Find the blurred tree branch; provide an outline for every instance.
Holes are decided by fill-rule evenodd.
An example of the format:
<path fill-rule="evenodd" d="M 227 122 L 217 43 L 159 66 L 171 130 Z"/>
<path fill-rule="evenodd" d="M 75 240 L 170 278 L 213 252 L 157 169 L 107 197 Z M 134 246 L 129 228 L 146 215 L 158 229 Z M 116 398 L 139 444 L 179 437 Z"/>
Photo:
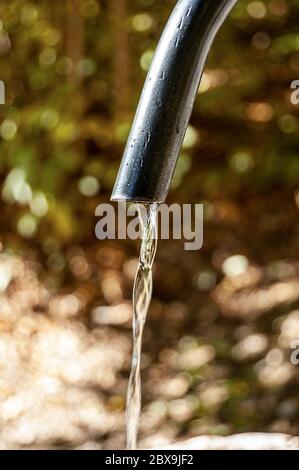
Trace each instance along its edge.
<path fill-rule="evenodd" d="M 111 0 L 111 9 L 112 29 L 114 36 L 114 52 L 113 56 L 114 78 L 114 90 L 113 94 L 114 98 L 114 114 L 115 118 L 126 114 L 129 108 L 130 100 L 129 66 L 130 62 L 130 55 L 127 24 L 127 0 Z"/>
<path fill-rule="evenodd" d="M 72 72 L 70 75 L 70 79 L 74 85 L 78 85 L 81 80 L 80 67 L 80 63 L 82 59 L 84 51 L 84 43 L 83 36 L 84 30 L 83 19 L 80 13 L 80 0 L 68 0 L 67 9 L 67 55 L 72 61 L 73 65 Z"/>

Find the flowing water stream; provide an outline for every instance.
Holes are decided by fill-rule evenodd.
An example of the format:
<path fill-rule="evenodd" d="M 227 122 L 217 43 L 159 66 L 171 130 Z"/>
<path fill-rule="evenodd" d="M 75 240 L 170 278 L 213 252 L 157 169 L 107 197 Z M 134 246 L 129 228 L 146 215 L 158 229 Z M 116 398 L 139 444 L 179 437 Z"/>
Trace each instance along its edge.
<path fill-rule="evenodd" d="M 143 206 L 139 205 L 139 218 L 142 229 L 142 241 L 139 262 L 135 279 L 133 291 L 133 344 L 132 363 L 127 396 L 126 416 L 127 430 L 127 449 L 130 450 L 136 449 L 137 442 L 138 428 L 141 406 L 141 383 L 140 370 L 142 339 L 143 331 L 146 318 L 152 295 L 152 268 L 155 256 L 157 245 L 157 216 L 158 204 L 148 204 Z M 144 206 L 146 209 L 145 218 L 144 216 Z"/>

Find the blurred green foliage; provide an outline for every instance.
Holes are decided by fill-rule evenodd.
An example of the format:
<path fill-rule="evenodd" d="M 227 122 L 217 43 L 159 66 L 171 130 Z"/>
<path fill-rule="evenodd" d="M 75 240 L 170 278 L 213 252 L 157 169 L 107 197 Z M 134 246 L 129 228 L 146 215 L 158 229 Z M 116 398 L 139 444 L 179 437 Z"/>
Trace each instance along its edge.
<path fill-rule="evenodd" d="M 161 2 L 156 0 L 124 1 L 70 0 L 58 5 L 45 1 L 14 0 L 0 3 L 1 30 L 0 41 L 1 79 L 6 83 L 6 105 L 1 107 L 1 148 L 2 202 L 9 217 L 6 222 L 8 232 L 17 230 L 23 238 L 36 238 L 40 243 L 46 234 L 64 243 L 83 240 L 90 234 L 93 211 L 98 202 L 109 197 L 144 79 L 162 29 L 175 2 L 171 0 Z M 297 0 L 246 1 L 240 0 L 218 37 L 209 58 L 198 97 L 173 185 L 172 196 L 174 200 L 195 201 L 226 197 L 234 198 L 245 191 L 266 191 L 274 185 L 295 189 L 299 177 L 298 142 L 298 111 L 290 102 L 290 84 L 299 74 L 299 35 L 297 21 L 299 4 Z"/>

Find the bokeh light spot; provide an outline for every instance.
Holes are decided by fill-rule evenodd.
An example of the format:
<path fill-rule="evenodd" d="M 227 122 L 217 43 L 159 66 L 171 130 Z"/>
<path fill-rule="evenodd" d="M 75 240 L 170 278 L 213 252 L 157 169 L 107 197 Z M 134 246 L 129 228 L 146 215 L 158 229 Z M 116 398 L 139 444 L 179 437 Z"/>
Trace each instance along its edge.
<path fill-rule="evenodd" d="M 0 133 L 2 138 L 7 141 L 11 141 L 15 136 L 17 132 L 17 126 L 15 122 L 9 119 L 7 119 L 3 121 L 0 127 Z"/>
<path fill-rule="evenodd" d="M 36 218 L 33 215 L 29 214 L 24 214 L 19 220 L 17 224 L 17 230 L 20 235 L 24 238 L 29 239 L 34 238 L 37 232 L 37 226 L 38 226 Z"/>
<path fill-rule="evenodd" d="M 84 196 L 91 197 L 95 196 L 99 191 L 100 189 L 100 185 L 98 181 L 95 177 L 91 176 L 85 176 L 79 180 L 79 190 Z"/>

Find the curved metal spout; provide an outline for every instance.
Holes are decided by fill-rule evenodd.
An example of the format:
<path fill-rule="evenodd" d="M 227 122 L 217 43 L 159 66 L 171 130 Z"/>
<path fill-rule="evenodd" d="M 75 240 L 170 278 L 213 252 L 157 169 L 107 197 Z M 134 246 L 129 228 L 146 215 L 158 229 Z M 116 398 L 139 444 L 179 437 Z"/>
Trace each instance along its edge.
<path fill-rule="evenodd" d="M 179 0 L 168 22 L 160 41 L 147 77 L 112 195 L 112 200 L 120 200 L 144 202 L 164 202 L 167 196 L 180 150 L 191 114 L 198 89 L 204 65 L 212 43 L 219 29 L 238 0 Z"/>

